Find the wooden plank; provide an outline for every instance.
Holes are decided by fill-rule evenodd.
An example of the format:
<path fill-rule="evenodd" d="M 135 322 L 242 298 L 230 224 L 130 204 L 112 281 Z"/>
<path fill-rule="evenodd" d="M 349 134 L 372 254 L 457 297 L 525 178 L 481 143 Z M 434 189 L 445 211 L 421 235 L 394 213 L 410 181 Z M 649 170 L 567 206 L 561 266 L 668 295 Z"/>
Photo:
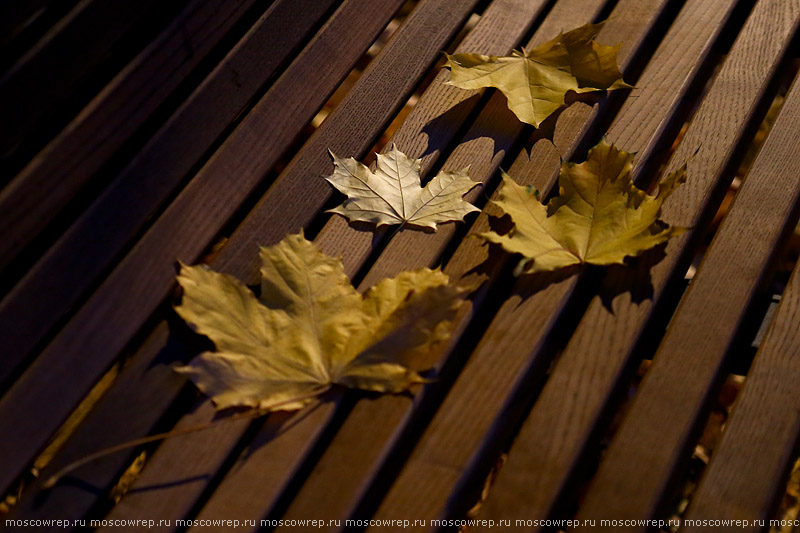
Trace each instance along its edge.
<path fill-rule="evenodd" d="M 460 492 L 480 487 L 485 470 L 494 459 L 498 443 L 502 444 L 504 428 L 511 426 L 532 393 L 530 378 L 547 367 L 546 346 L 549 335 L 577 285 L 574 277 L 564 281 L 551 283 L 532 295 L 524 278 L 518 283 L 516 293 L 504 303 L 425 433 L 377 512 L 377 518 L 398 518 L 409 508 L 428 517 L 456 515 L 464 512 L 470 498 Z M 612 134 L 617 125 L 634 119 L 643 126 L 618 139 L 621 145 L 632 151 L 658 145 L 666 119 L 680 106 L 694 79 L 703 71 L 697 66 L 708 54 L 719 33 L 719 24 L 730 14 L 735 2 L 708 3 L 696 1 L 687 3 L 679 18 L 680 22 L 694 21 L 687 24 L 675 23 L 637 85 L 637 97 L 628 99 L 611 129 Z M 543 151 L 537 151 L 536 157 L 521 157 L 510 171 L 516 180 L 531 184 L 545 191 L 552 185 L 553 165 L 541 173 Z M 469 272 L 475 264 L 457 252 L 444 270 L 451 270 L 451 264 L 461 265 L 461 272 Z M 623 39 L 626 33 L 608 33 L 607 41 Z M 577 111 L 573 116 L 588 119 L 589 112 L 585 109 Z M 628 6 L 623 2 L 616 7 L 621 19 Z M 605 30 L 610 30 L 618 19 L 613 14 Z M 480 218 L 481 230 L 488 229 L 488 220 Z M 665 53 L 677 46 L 681 53 Z M 650 17 L 656 12 L 655 6 L 650 6 Z M 633 20 L 628 19 L 628 27 L 634 26 Z"/>
<path fill-rule="evenodd" d="M 67 465 L 103 448 L 131 440 L 150 433 L 175 399 L 186 381 L 167 364 L 157 361 L 133 358 L 111 387 L 45 467 L 40 470 L 40 475 L 32 485 L 26 487 L 22 497 L 8 516 L 13 519 L 48 518 L 60 517 L 67 520 L 82 519 L 115 484 L 119 475 L 134 459 L 131 453 L 112 454 L 82 466 L 63 483 L 50 490 L 44 491 L 40 484 Z M 153 335 L 144 341 L 142 349 L 149 349 L 158 354 L 164 347 L 163 338 Z M 146 396 L 136 396 L 142 388 L 153 392 Z M 49 528 L 42 526 L 42 531 L 55 531 L 60 528 L 54 525 Z M 170 355 L 180 357 L 174 350 Z"/>
<path fill-rule="evenodd" d="M 749 371 L 743 388 L 726 423 L 721 443 L 714 451 L 711 461 L 692 500 L 681 531 L 688 533 L 700 533 L 707 528 L 685 524 L 687 520 L 732 519 L 767 521 L 774 517 L 775 508 L 785 490 L 785 481 L 796 457 L 796 445 L 800 436 L 800 398 L 797 393 L 797 384 L 800 378 L 800 263 L 795 268 L 763 342 Z M 737 531 L 761 531 L 762 527 L 737 527 Z M 788 146 L 784 146 L 781 152 L 783 159 L 788 151 Z"/>
<path fill-rule="evenodd" d="M 386 443 L 390 442 L 398 427 L 421 402 L 404 397 L 384 396 L 379 398 L 359 400 L 331 442 L 283 517 L 288 520 L 317 515 L 326 519 L 346 519 L 359 501 L 366 480 L 374 478 L 376 465 L 380 464 Z M 443 165 L 443 170 L 457 170 L 469 165 L 472 179 L 486 182 L 494 175 L 506 152 L 522 131 L 522 125 L 508 109 L 505 97 L 496 93 L 490 99 Z M 455 234 L 457 227 L 454 223 L 441 226 L 434 234 L 415 231 L 401 232 L 392 239 L 359 287 L 364 290 L 380 279 L 397 275 L 401 270 L 433 265 Z M 600 15 L 606 4 L 605 0 L 562 0 L 553 7 L 526 46 L 531 47 L 550 39 L 564 28 L 590 22 Z M 415 361 L 414 365 L 424 369 L 436 365 L 439 353 L 429 353 L 424 360 Z M 466 197 L 472 202 L 486 191 L 477 190 Z M 394 243 L 401 243 L 402 254 L 392 253 Z M 393 258 L 385 267 L 382 262 L 388 253 Z M 330 486 L 337 486 L 336 493 L 330 494 Z M 364 434 L 365 426 L 371 428 L 368 436 Z M 446 271 L 457 279 L 458 273 Z"/>
<path fill-rule="evenodd" d="M 3 52 L 7 52 L 7 46 L 15 47 L 17 43 L 13 42 L 24 32 L 37 25 L 44 19 L 53 20 L 53 16 L 59 13 L 62 6 L 53 4 L 63 4 L 63 3 L 44 0 L 20 0 L 3 2 L 0 6 L 0 47 L 4 48 Z M 66 7 L 71 7 L 72 1 L 66 3 Z"/>
<path fill-rule="evenodd" d="M 327 166 L 331 164 L 325 148 L 331 143 L 359 143 L 359 150 L 365 151 L 379 131 L 375 129 L 376 124 L 383 124 L 384 120 L 374 120 L 361 124 L 356 119 L 364 113 L 363 102 L 346 98 L 295 158 L 281 177 L 292 181 L 277 181 L 276 186 L 292 189 L 293 203 L 313 198 L 313 188 L 302 180 L 313 174 L 306 166 L 316 161 Z M 446 28 L 450 24 L 452 33 L 458 28 L 452 23 L 464 19 L 469 12 L 463 9 L 468 6 L 429 2 L 420 5 L 403 27 L 409 30 L 390 41 L 385 50 L 393 60 L 384 64 L 379 63 L 364 73 L 365 90 L 374 91 L 372 98 L 377 94 L 386 94 L 393 85 L 394 69 L 399 65 L 404 65 L 400 76 L 408 76 L 409 62 L 420 57 L 419 44 L 430 38 L 430 27 Z M 265 239 L 269 242 L 278 242 L 287 231 L 298 231 L 290 226 L 297 215 L 292 213 L 268 223 L 260 216 L 274 217 L 273 208 L 265 199 L 274 199 L 273 186 L 245 224 L 235 232 L 215 263 L 215 267 L 246 277 L 253 275 L 253 250 L 256 246 L 244 247 L 242 243 L 250 239 Z M 530 3 L 520 4 L 518 0 L 504 0 L 492 4 L 483 15 L 480 21 L 467 37 L 464 46 L 489 47 L 488 52 L 502 46 L 512 48 L 545 3 Z M 177 470 L 156 470 L 154 474 L 165 480 L 179 475 L 180 465 L 174 458 L 192 456 L 186 444 L 174 447 L 167 441 L 157 454 L 173 459 L 163 459 L 164 464 L 172 464 Z M 448 100 L 424 98 L 416 108 L 419 116 L 436 116 L 436 111 L 449 104 Z M 221 464 L 238 439 L 231 432 L 217 442 Z M 285 481 L 278 477 L 265 484 L 263 477 L 258 489 L 253 488 L 252 498 L 274 491 L 273 483 L 282 486 Z M 439 54 L 441 44 L 427 42 L 427 55 L 432 59 Z M 401 127 L 401 132 L 412 126 L 418 135 L 425 123 L 416 120 Z M 360 138 L 354 134 L 343 135 L 341 128 L 360 132 L 375 130 L 373 134 Z M 429 91 L 453 90 L 436 83 Z M 198 452 L 206 453 L 208 445 L 198 443 Z M 303 455 L 294 450 L 297 464 L 302 463 Z M 173 497 L 162 491 L 156 496 L 160 499 Z M 523 19 L 520 15 L 523 4 L 529 18 Z M 456 7 L 462 12 L 460 18 L 451 10 Z M 237 498 L 243 502 L 249 500 L 240 493 Z M 186 497 L 183 491 L 177 497 Z M 321 432 L 323 424 L 316 430 Z M 516 27 L 518 34 L 511 31 Z"/>
<path fill-rule="evenodd" d="M 242 433 L 247 426 L 237 421 L 192 435 L 190 444 L 188 435 L 172 440 L 176 445 L 185 444 L 196 450 L 198 444 L 207 443 L 206 454 L 196 453 L 191 455 L 191 459 L 181 465 L 180 474 L 164 479 L 158 472 L 164 468 L 176 474 L 176 465 L 171 462 L 174 458 L 165 454 L 156 453 L 145 469 L 148 473 L 156 472 L 156 477 L 146 474 L 138 480 L 135 487 L 108 515 L 109 520 L 135 519 L 144 516 L 173 521 L 169 530 L 181 530 L 174 520 L 186 517 L 196 500 L 197 494 L 209 484 L 209 474 L 219 468 L 219 456 L 216 452 L 216 445 L 226 432 Z M 335 407 L 335 403 L 325 402 L 296 413 L 283 412 L 269 417 L 257 436 L 249 445 L 245 455 L 256 454 L 263 458 L 265 469 L 260 472 L 253 484 L 274 492 L 276 498 L 285 486 L 266 481 L 274 479 L 288 483 L 297 466 L 297 454 L 304 456 L 309 453 L 315 441 L 311 436 L 317 434 Z M 219 513 L 208 514 L 200 513 L 197 518 L 220 518 L 255 519 L 257 524 L 253 531 L 259 530 L 260 516 L 250 516 L 245 505 L 244 513 L 239 498 L 229 492 L 224 509 Z M 209 416 L 207 411 L 195 418 L 186 416 L 177 427 L 187 426 Z M 177 486 L 179 491 L 170 490 L 170 498 L 159 497 L 165 488 Z M 210 403 L 204 401 L 199 410 L 213 410 Z M 233 471 L 238 471 L 238 465 L 233 465 Z M 237 494 L 242 497 L 245 488 Z M 109 527 L 100 531 L 114 529 Z"/>
<path fill-rule="evenodd" d="M 0 364 L 0 383 L 4 382 L 42 339 L 65 315 L 109 267 L 157 209 L 216 140 L 244 109 L 264 83 L 274 76 L 338 0 L 277 0 L 259 19 L 241 40 L 156 133 L 106 190 L 71 226 L 0 302 L 0 344 L 11 347 Z"/>
<path fill-rule="evenodd" d="M 12 368 L 12 355 L 22 357 L 47 330 L 89 285 L 94 274 L 104 268 L 168 192 L 188 171 L 267 80 L 271 78 L 337 0 L 277 0 L 259 19 L 159 131 L 104 195 L 74 224 L 62 238 L 0 304 L 0 339 L 13 347 L 0 368 L 1 377 Z M 134 358 L 107 396 L 93 410 L 65 446 L 42 473 L 42 479 L 94 449 L 147 434 L 174 401 L 185 381 L 165 365 L 153 365 L 150 358 Z M 49 493 L 47 498 L 36 498 L 41 489 L 38 485 L 26 488 L 26 497 L 14 508 L 14 516 L 45 515 L 76 519 L 84 515 L 97 499 L 96 494 L 67 484 Z M 108 490 L 128 458 L 128 454 L 117 454 L 85 466 L 79 472 L 81 481 L 102 491 Z M 165 337 L 155 335 L 141 349 L 154 357 L 163 349 Z M 125 217 L 120 219 L 115 215 L 124 207 Z M 99 251 L 95 245 L 96 241 L 107 243 Z M 125 421 L 121 428 L 108 421 Z M 148 191 L 148 195 L 136 195 L 140 188 Z"/>
<path fill-rule="evenodd" d="M 32 0 L 28 1 L 6 2 L 0 5 L 0 45 L 4 46 L 20 32 L 24 26 L 45 12 L 48 6 L 46 0 Z"/>
<path fill-rule="evenodd" d="M 410 74 L 414 61 L 435 60 L 441 49 L 458 29 L 471 10 L 472 4 L 437 1 L 428 1 L 420 4 L 367 71 L 341 104 L 362 114 L 370 103 L 370 116 L 373 122 L 384 123 L 393 111 L 393 106 L 402 99 L 416 82 Z M 174 385 L 170 390 L 164 387 L 164 371 L 172 373 L 160 365 L 150 366 L 150 361 L 158 359 L 160 350 L 167 342 L 168 328 L 166 323 L 160 323 L 149 340 L 133 357 L 141 362 L 133 372 L 124 372 L 119 380 L 126 392 L 111 395 L 110 405 L 101 404 L 97 417 L 77 430 L 83 440 L 83 454 L 90 451 L 95 447 L 141 436 L 140 428 L 146 423 L 151 426 L 167 408 L 169 401 L 162 402 L 160 407 L 142 410 L 137 406 L 149 404 L 154 396 L 171 400 L 178 391 Z M 342 119 L 327 118 L 320 129 L 332 138 L 342 137 L 355 138 L 361 131 L 359 124 L 351 124 L 345 114 Z M 229 260 L 224 251 L 213 266 L 242 277 L 251 261 L 252 248 L 243 262 Z M 218 457 L 221 464 L 241 434 L 230 430 L 219 437 L 228 441 L 216 443 L 221 451 Z M 103 481 L 113 476 L 116 471 L 113 467 L 105 469 L 89 470 L 90 479 L 96 479 L 102 471 Z M 189 445 L 181 445 L 180 454 L 186 457 L 193 455 Z M 127 417 L 118 415 L 121 409 L 137 420 L 137 424 L 130 424 Z M 426 66 L 416 66 L 417 75 L 422 75 Z M 169 500 L 170 496 L 161 490 L 159 499 Z M 180 497 L 188 497 L 190 490 L 182 489 Z M 206 419 L 210 418 L 213 409 L 208 409 Z M 96 428 L 107 428 L 99 435 Z M 103 440 L 108 433 L 115 437 Z M 431 27 L 437 28 L 437 33 L 431 33 Z M 206 444 L 200 444 L 199 449 L 206 449 Z M 165 470 L 164 475 L 171 476 L 171 472 Z M 234 234 L 230 242 L 237 242 Z M 195 498 L 203 491 L 199 488 Z M 84 469 L 76 474 L 83 475 Z"/>
<path fill-rule="evenodd" d="M 93 295 L 0 401 L 0 427 L 8 428 L 7 437 L 0 445 L 5 460 L 0 465 L 0 488 L 6 489 L 91 386 L 115 358 L 174 285 L 174 260 L 193 262 L 241 203 L 258 184 L 264 173 L 310 119 L 383 28 L 403 0 L 370 1 L 370 10 L 364 10 L 364 0 L 347 0 L 219 149 Z M 327 52 L 335 45 L 337 53 L 333 58 Z M 70 375 L 71 380 L 62 380 L 64 374 Z M 231 187 L 231 176 L 237 180 Z"/>
<path fill-rule="evenodd" d="M 256 527 L 249 527 L 250 531 L 260 531 L 260 521 L 268 513 L 256 514 L 251 497 L 242 497 L 242 491 L 256 490 L 264 502 L 268 502 L 275 505 L 295 476 L 303 461 L 298 461 L 298 456 L 305 458 L 313 450 L 326 426 L 325 421 L 329 420 L 338 404 L 330 402 L 322 404 L 311 416 L 305 416 L 302 412 L 298 414 L 284 414 L 287 421 L 285 431 L 278 432 L 269 424 L 259 432 L 254 442 L 231 469 L 232 475 L 227 477 L 223 485 L 231 478 L 238 482 L 240 490 L 215 490 L 210 505 L 206 505 L 197 516 L 199 520 L 216 518 L 220 516 L 236 516 L 255 521 Z M 250 459 L 255 457 L 260 469 L 247 468 L 243 465 L 250 463 Z M 279 480 L 283 483 L 264 483 L 264 476 L 268 473 L 271 480 Z M 188 530 L 193 532 L 202 531 L 206 527 L 197 525 Z M 266 509 L 272 508 L 267 504 Z"/>
<path fill-rule="evenodd" d="M 43 36 L 36 45 L 23 56 L 0 77 L 0 123 L 4 124 L 4 134 L 0 140 L 0 161 L 10 155 L 17 147 L 40 123 L 40 119 L 54 110 L 74 89 L 80 79 L 110 53 L 112 47 L 132 28 L 143 19 L 151 8 L 157 5 L 156 0 L 123 0 L 111 3 L 97 0 L 82 0 L 60 21 Z"/>
<path fill-rule="evenodd" d="M 354 231 L 342 217 L 333 217 L 320 232 L 319 238 L 322 249 L 329 253 L 339 249 L 346 249 L 348 253 L 344 255 L 345 267 L 349 268 L 350 263 L 360 264 L 371 254 L 376 243 L 381 243 L 373 239 L 370 232 Z M 406 153 L 417 153 L 417 146 L 422 145 L 419 149 L 426 148 L 418 153 L 425 154 L 422 164 L 423 177 L 437 159 L 439 154 L 438 150 L 452 140 L 452 131 L 454 131 L 453 117 L 448 116 L 447 120 L 432 123 L 425 121 L 428 125 L 425 129 L 426 136 L 422 138 L 418 135 L 406 140 L 401 134 L 394 141 Z M 634 14 L 645 16 L 650 15 L 646 11 L 650 4 L 631 5 Z M 448 115 L 454 115 L 454 108 L 450 108 Z M 443 72 L 442 75 L 447 75 L 449 80 L 449 73 Z M 470 92 L 460 91 L 468 96 Z M 462 93 L 461 99 L 466 98 Z"/>
<path fill-rule="evenodd" d="M 83 188 L 108 160 L 214 47 L 256 0 L 193 0 L 187 4 L 170 25 L 128 65 L 42 150 L 22 170 L 0 193 L 0 232 L 6 236 L 0 244 L 0 273 L 4 270 Z"/>
<path fill-rule="evenodd" d="M 800 215 L 800 136 L 796 126 L 800 113 L 800 85 L 794 85 L 776 122 L 715 237 L 673 319 L 624 422 L 616 434 L 593 481 L 577 517 L 654 518 L 670 492 L 671 484 L 689 457 L 692 438 L 698 436 L 714 394 L 723 376 L 725 356 L 737 340 L 736 334 L 752 301 L 771 279 L 771 267 L 784 239 L 794 228 Z M 762 34 L 773 29 L 771 24 L 760 28 Z M 647 472 L 646 477 L 635 473 Z"/>
<path fill-rule="evenodd" d="M 300 509 L 296 509 L 297 498 L 290 509 L 290 517 L 319 516 L 327 519 L 346 518 L 348 507 L 355 503 L 362 482 L 395 427 L 411 405 L 409 398 L 400 396 L 388 396 L 381 398 L 358 402 L 353 413 L 347 416 L 344 428 L 336 434 L 334 442 L 326 449 L 322 463 L 317 466 L 312 474 L 322 472 L 322 479 L 316 478 L 311 481 L 313 495 L 300 492 Z M 475 122 L 465 135 L 465 141 L 447 160 L 444 167 L 461 168 L 472 162 L 472 178 L 487 180 L 495 171 L 504 153 L 523 128 L 506 126 L 508 122 L 518 125 L 503 99 L 495 99 L 495 105 L 483 109 Z M 248 455 L 218 487 L 201 515 L 210 517 L 227 512 L 231 501 L 236 500 L 236 515 L 254 518 L 268 515 L 274 506 L 274 495 L 270 486 L 264 486 L 262 479 L 270 456 L 258 452 Z M 588 22 L 601 10 L 605 2 L 596 0 L 576 0 L 559 3 L 550 13 L 536 32 L 535 42 L 542 42 L 569 24 Z M 509 39 L 510 21 L 494 18 L 491 11 L 484 16 L 484 26 L 491 22 L 493 29 L 503 28 L 503 38 Z M 428 258 L 428 263 L 435 260 L 436 246 L 417 248 L 417 254 Z M 430 239 L 443 245 L 453 232 L 443 232 L 443 228 L 433 235 L 424 234 Z M 414 121 L 401 127 L 400 135 L 418 127 Z M 520 12 L 507 12 L 503 15 L 522 21 Z M 319 245 L 333 233 L 327 233 L 316 240 Z M 372 428 L 368 439 L 363 438 L 366 425 Z M 330 494 L 330 482 L 338 488 L 335 495 Z M 342 474 L 339 459 L 346 465 L 347 473 Z M 244 486 L 249 487 L 244 496 L 240 488 Z M 435 357 L 426 363 L 430 365 L 435 364 Z M 332 525 L 324 529 L 333 530 L 338 529 Z M 492 143 L 499 154 L 492 151 Z M 482 136 L 479 143 L 473 141 Z M 536 12 L 529 13 L 532 19 Z"/>
<path fill-rule="evenodd" d="M 286 235 L 310 224 L 313 218 L 303 211 L 288 211 L 275 207 L 296 204 L 323 206 L 332 195 L 330 185 L 317 177 L 330 174 L 334 168 L 327 150 L 332 150 L 339 155 L 360 158 L 372 145 L 387 122 L 345 100 L 332 114 L 295 157 L 239 227 L 220 254 L 223 260 L 249 261 L 248 276 L 252 278 L 258 274 L 258 258 L 251 252 L 256 246 L 274 244 Z M 449 77 L 448 72 L 440 72 L 421 97 L 391 141 L 410 156 L 423 157 L 423 172 L 430 168 L 439 156 L 439 151 L 453 140 L 458 130 L 478 103 L 478 92 L 462 90 L 445 84 Z M 504 0 L 490 4 L 475 29 L 469 33 L 458 47 L 459 52 L 476 50 L 488 54 L 504 54 L 519 42 L 545 4 L 544 0 Z M 346 272 L 352 276 L 364 262 L 369 252 L 373 231 L 354 232 L 337 217 L 330 220 L 316 240 L 322 250 L 333 255 L 342 255 Z M 353 131 L 366 132 L 370 135 L 342 135 L 338 130 L 341 119 L 347 121 Z M 497 35 L 495 20 L 506 24 L 505 35 Z M 409 63 L 400 74 L 408 76 L 407 68 L 418 63 L 409 58 Z M 390 73 L 384 73 L 382 77 L 375 76 L 374 84 L 381 82 Z M 444 115 L 448 116 L 444 124 L 433 120 Z M 416 43 L 416 47 L 427 45 L 427 39 Z M 441 47 L 435 53 L 440 58 Z M 390 85 L 385 90 L 391 93 Z"/>
<path fill-rule="evenodd" d="M 764 97 L 765 90 L 781 62 L 798 22 L 798 10 L 786 12 L 786 4 L 762 0 L 755 7 L 692 121 L 668 168 L 673 171 L 699 150 L 689 162 L 689 179 L 664 207 L 664 219 L 676 224 L 696 227 L 695 231 L 671 242 L 666 249 L 666 258 L 650 269 L 649 276 L 653 286 L 653 297 L 637 303 L 630 293 L 619 294 L 612 302 L 613 313 L 609 312 L 599 296 L 594 298 L 558 361 L 515 441 L 507 463 L 501 471 L 484 505 L 482 516 L 495 519 L 520 516 L 545 517 L 554 512 L 559 497 L 580 464 L 583 451 L 596 436 L 615 392 L 630 366 L 637 342 L 647 338 L 647 318 L 653 306 L 670 287 L 669 280 L 681 277 L 690 259 L 693 243 L 714 211 L 735 168 L 735 159 L 758 117 L 757 111 Z M 610 273 L 606 283 L 612 290 L 635 275 L 646 281 L 648 274 L 646 266 L 621 273 L 617 278 Z M 765 27 L 772 28 L 766 39 Z"/>

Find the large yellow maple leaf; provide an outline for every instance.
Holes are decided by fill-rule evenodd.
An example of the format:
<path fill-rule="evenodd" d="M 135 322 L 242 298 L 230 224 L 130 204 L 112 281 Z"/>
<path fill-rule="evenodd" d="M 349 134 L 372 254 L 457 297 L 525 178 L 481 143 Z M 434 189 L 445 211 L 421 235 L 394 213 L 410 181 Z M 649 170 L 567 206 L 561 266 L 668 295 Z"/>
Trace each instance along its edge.
<path fill-rule="evenodd" d="M 620 45 L 612 46 L 600 45 L 594 41 L 602 27 L 603 23 L 585 25 L 558 36 L 552 40 L 529 50 L 514 51 L 512 56 L 501 57 L 467 53 L 449 55 L 445 66 L 451 70 L 450 84 L 460 88 L 473 90 L 488 87 L 497 88 L 507 97 L 509 107 L 521 121 L 538 127 L 546 118 L 565 105 L 565 96 L 570 90 L 579 93 L 603 90 L 610 90 L 632 87 L 623 81 L 617 62 L 617 55 Z"/>
<path fill-rule="evenodd" d="M 288 236 L 278 244 L 261 250 L 261 294 L 258 299 L 249 288 L 232 276 L 215 272 L 203 266 L 182 266 L 178 279 L 183 291 L 182 303 L 176 309 L 179 315 L 199 333 L 208 337 L 217 349 L 202 353 L 177 371 L 189 377 L 220 409 L 237 406 L 252 407 L 265 411 L 272 409 L 297 409 L 331 386 L 338 385 L 379 392 L 396 393 L 425 380 L 405 363 L 448 337 L 458 307 L 463 304 L 465 289 L 449 284 L 447 276 L 438 270 L 422 269 L 382 281 L 361 295 L 351 285 L 340 260 L 324 255 L 301 234 Z"/>
<path fill-rule="evenodd" d="M 510 217 L 515 226 L 507 235 L 500 235 L 492 231 L 479 234 L 484 239 L 501 245 L 507 251 L 524 255 L 515 271 L 516 274 L 550 271 L 576 264 L 587 263 L 602 265 L 622 263 L 626 257 L 635 256 L 685 231 L 685 228 L 671 227 L 659 220 L 662 203 L 686 178 L 686 166 L 668 175 L 660 184 L 656 195 L 652 196 L 634 186 L 631 177 L 633 154 L 620 150 L 604 141 L 590 150 L 587 161 L 583 163 L 563 163 L 559 180 L 559 196 L 553 198 L 546 206 L 540 202 L 537 190 L 519 185 L 505 173 L 497 204 Z"/>

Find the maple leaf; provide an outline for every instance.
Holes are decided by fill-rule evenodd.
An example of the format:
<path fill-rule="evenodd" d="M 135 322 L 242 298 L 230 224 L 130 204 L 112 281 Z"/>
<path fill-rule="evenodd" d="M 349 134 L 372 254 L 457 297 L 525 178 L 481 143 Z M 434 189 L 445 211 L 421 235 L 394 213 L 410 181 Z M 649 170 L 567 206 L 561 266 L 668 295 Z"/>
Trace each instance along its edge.
<path fill-rule="evenodd" d="M 507 98 L 509 108 L 521 121 L 538 127 L 547 117 L 565 105 L 565 96 L 570 90 L 579 93 L 603 90 L 611 90 L 632 87 L 623 81 L 617 62 L 617 54 L 621 45 L 613 46 L 600 45 L 594 41 L 604 23 L 585 25 L 558 36 L 554 39 L 530 50 L 514 51 L 512 56 L 501 57 L 467 53 L 448 55 L 445 67 L 451 70 L 450 84 L 460 88 L 473 90 L 488 87 L 498 88 Z"/>
<path fill-rule="evenodd" d="M 524 255 L 514 274 L 550 271 L 576 264 L 587 263 L 602 265 L 622 263 L 626 257 L 636 255 L 684 232 L 686 228 L 670 227 L 659 219 L 662 203 L 686 178 L 686 165 L 670 174 L 659 184 L 658 193 L 653 197 L 634 185 L 631 178 L 633 155 L 603 141 L 590 150 L 587 161 L 579 164 L 563 162 L 559 180 L 559 194 L 545 206 L 540 202 L 538 191 L 529 187 L 520 186 L 504 173 L 502 187 L 496 204 L 511 217 L 515 227 L 505 236 L 490 231 L 477 235 L 491 242 L 499 244 L 510 252 Z"/>
<path fill-rule="evenodd" d="M 420 160 L 409 158 L 394 145 L 387 154 L 377 154 L 376 172 L 352 158 L 343 159 L 330 152 L 335 166 L 333 174 L 325 178 L 333 187 L 349 197 L 343 204 L 329 211 L 346 217 L 351 221 L 363 221 L 383 225 L 401 224 L 435 229 L 438 223 L 460 220 L 469 213 L 481 211 L 462 199 L 467 192 L 481 183 L 470 180 L 468 173 L 469 167 L 456 172 L 441 172 L 423 188 L 420 182 Z"/>
<path fill-rule="evenodd" d="M 324 255 L 301 234 L 288 236 L 275 246 L 261 249 L 261 295 L 258 299 L 250 289 L 234 277 L 212 271 L 206 267 L 182 265 L 178 279 L 183 291 L 182 303 L 176 309 L 177 313 L 199 333 L 208 337 L 215 345 L 217 351 L 200 353 L 189 364 L 175 369 L 191 379 L 220 409 L 237 406 L 255 407 L 262 410 L 299 408 L 333 384 L 379 392 L 396 393 L 425 380 L 405 364 L 448 337 L 456 313 L 467 290 L 449 284 L 447 276 L 439 270 L 421 269 L 382 281 L 361 295 L 351 285 L 340 260 Z"/>

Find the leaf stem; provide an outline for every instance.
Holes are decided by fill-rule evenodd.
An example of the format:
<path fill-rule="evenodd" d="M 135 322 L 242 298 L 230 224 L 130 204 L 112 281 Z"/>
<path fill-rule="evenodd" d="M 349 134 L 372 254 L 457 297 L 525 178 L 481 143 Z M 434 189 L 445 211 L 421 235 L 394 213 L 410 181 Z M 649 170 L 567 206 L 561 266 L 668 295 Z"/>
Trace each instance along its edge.
<path fill-rule="evenodd" d="M 43 489 L 48 490 L 55 486 L 61 478 L 78 468 L 95 460 L 114 453 L 153 442 L 197 432 L 214 427 L 220 424 L 248 418 L 256 419 L 284 406 L 314 398 L 328 391 L 332 386 L 326 385 L 312 390 L 310 393 L 278 402 L 267 407 L 255 408 L 220 419 L 205 423 L 184 428 L 177 429 L 133 440 L 99 450 L 84 457 L 68 464 L 47 479 L 43 484 Z"/>

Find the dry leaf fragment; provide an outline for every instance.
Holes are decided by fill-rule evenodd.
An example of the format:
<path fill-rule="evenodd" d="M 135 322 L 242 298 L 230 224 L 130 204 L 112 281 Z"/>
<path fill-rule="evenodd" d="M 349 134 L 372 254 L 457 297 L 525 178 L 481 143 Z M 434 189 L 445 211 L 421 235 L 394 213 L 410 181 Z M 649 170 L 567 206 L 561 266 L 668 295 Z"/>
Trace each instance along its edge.
<path fill-rule="evenodd" d="M 333 174 L 325 179 L 338 190 L 349 197 L 344 203 L 329 211 L 346 217 L 351 221 L 363 221 L 383 225 L 401 224 L 435 229 L 438 223 L 461 220 L 466 214 L 480 210 L 462 199 L 467 192 L 480 184 L 469 178 L 468 167 L 456 172 L 441 172 L 423 188 L 420 183 L 420 160 L 410 158 L 394 146 L 387 154 L 377 154 L 377 165 L 374 174 L 369 168 L 352 158 L 342 159 L 331 153 L 335 166 Z"/>
<path fill-rule="evenodd" d="M 547 117 L 565 105 L 565 97 L 568 91 L 580 93 L 601 90 L 611 90 L 632 87 L 623 81 L 617 62 L 617 56 L 620 46 L 609 46 L 597 44 L 594 40 L 602 28 L 603 23 L 585 25 L 566 33 L 562 33 L 554 39 L 530 50 L 514 51 L 512 56 L 501 57 L 467 53 L 449 56 L 446 65 L 451 71 L 450 84 L 463 89 L 473 90 L 488 87 L 498 88 L 508 98 L 508 106 L 521 121 L 538 127 Z"/>
<path fill-rule="evenodd" d="M 478 235 L 484 239 L 502 245 L 505 250 L 525 256 L 515 270 L 515 274 L 550 271 L 580 263 L 603 265 L 622 263 L 626 257 L 636 255 L 684 232 L 686 228 L 670 227 L 659 219 L 662 203 L 686 177 L 686 166 L 669 175 L 661 182 L 656 196 L 651 196 L 634 185 L 631 178 L 633 155 L 603 141 L 590 150 L 587 161 L 579 164 L 563 163 L 559 180 L 559 194 L 545 206 L 540 202 L 538 191 L 518 185 L 507 175 L 503 175 L 503 185 L 496 203 L 510 217 L 516 226 L 505 236 L 490 231 Z"/>
<path fill-rule="evenodd" d="M 449 336 L 451 323 L 466 291 L 448 283 L 448 277 L 439 270 L 421 269 L 382 281 L 361 295 L 351 285 L 340 260 L 324 255 L 301 234 L 288 236 L 278 244 L 261 250 L 261 295 L 258 299 L 243 283 L 231 276 L 215 272 L 205 267 L 182 265 L 178 280 L 184 291 L 182 303 L 175 309 L 182 318 L 214 343 L 217 351 L 202 353 L 177 371 L 189 377 L 220 409 L 237 406 L 287 410 L 299 408 L 324 389 L 336 385 L 380 392 L 396 393 L 425 380 L 407 366 L 408 361 Z"/>

